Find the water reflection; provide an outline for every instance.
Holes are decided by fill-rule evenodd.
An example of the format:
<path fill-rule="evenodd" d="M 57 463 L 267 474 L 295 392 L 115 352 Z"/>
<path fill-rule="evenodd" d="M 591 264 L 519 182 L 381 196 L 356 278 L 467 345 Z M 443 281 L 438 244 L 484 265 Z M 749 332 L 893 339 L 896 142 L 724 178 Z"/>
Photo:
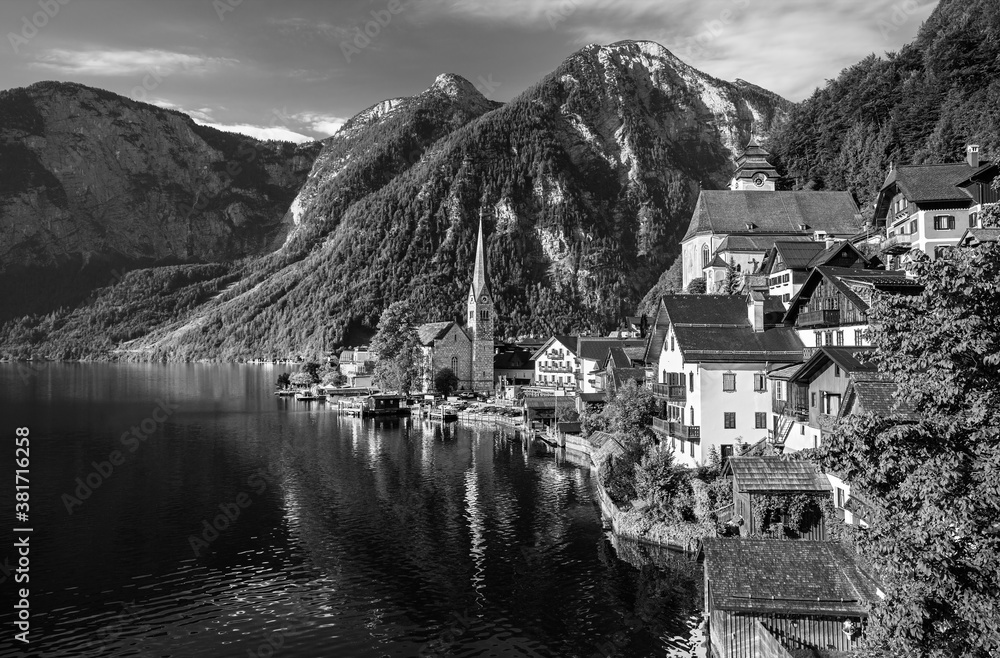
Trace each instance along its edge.
<path fill-rule="evenodd" d="M 29 424 L 38 438 L 33 457 L 32 501 L 38 498 L 37 571 L 32 573 L 38 656 L 243 656 L 269 647 L 277 656 L 409 656 L 436 651 L 442 655 L 633 656 L 665 656 L 683 647 L 696 621 L 701 579 L 697 565 L 667 554 L 645 564 L 639 551 L 606 538 L 592 494 L 591 474 L 499 430 L 406 419 L 364 421 L 269 395 L 278 370 L 270 367 L 45 365 L 25 384 L 11 366 L 0 364 L 0 416 Z M 72 515 L 59 498 L 96 461 L 121 448 L 120 433 L 147 417 L 158 399 L 175 401 L 179 408 Z M 204 539 L 205 525 L 238 500 L 250 500 L 215 538 Z M 14 649 L 9 636 L 0 637 L 0 656 Z M 208 547 L 195 553 L 191 537 L 202 538 Z"/>

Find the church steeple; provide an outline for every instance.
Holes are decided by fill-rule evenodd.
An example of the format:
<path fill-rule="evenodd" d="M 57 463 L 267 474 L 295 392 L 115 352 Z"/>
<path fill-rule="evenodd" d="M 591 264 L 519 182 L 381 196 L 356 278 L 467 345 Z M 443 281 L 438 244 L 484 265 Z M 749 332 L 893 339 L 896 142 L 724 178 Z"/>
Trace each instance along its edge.
<path fill-rule="evenodd" d="M 742 154 L 736 159 L 736 170 L 730 184 L 730 190 L 759 190 L 774 191 L 779 177 L 778 172 L 769 160 L 770 153 L 761 146 L 757 140 L 751 135 L 750 140 Z"/>
<path fill-rule="evenodd" d="M 494 303 L 489 287 L 486 265 L 486 255 L 482 217 L 480 214 L 479 222 L 476 257 L 467 305 L 468 317 L 467 329 L 472 342 L 473 380 L 473 389 L 479 391 L 493 391 L 494 323 Z"/>
<path fill-rule="evenodd" d="M 474 298 L 480 299 L 483 293 L 490 295 L 488 287 L 485 259 L 484 236 L 483 232 L 482 215 L 479 219 L 477 249 L 471 293 Z"/>

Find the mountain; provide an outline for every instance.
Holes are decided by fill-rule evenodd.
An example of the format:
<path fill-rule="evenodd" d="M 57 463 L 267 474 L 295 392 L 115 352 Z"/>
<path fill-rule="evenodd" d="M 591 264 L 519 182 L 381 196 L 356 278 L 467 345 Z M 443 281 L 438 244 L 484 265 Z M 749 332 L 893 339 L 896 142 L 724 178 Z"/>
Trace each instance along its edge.
<path fill-rule="evenodd" d="M 125 358 L 178 360 L 280 358 L 318 352 L 323 346 L 363 339 L 388 303 L 407 298 L 424 320 L 462 318 L 480 215 L 487 231 L 489 267 L 501 335 L 609 328 L 633 308 L 675 258 L 700 187 L 722 188 L 733 170 L 732 157 L 752 135 L 765 140 L 791 106 L 774 94 L 743 81 L 721 82 L 694 69 L 651 42 L 621 42 L 607 46 L 590 45 L 570 57 L 555 71 L 504 106 L 486 100 L 466 79 L 444 74 L 422 95 L 386 101 L 362 112 L 325 143 L 308 179 L 289 208 L 290 231 L 281 247 L 269 255 L 217 271 L 183 271 L 162 286 L 159 304 L 180 312 L 176 320 L 156 327 L 155 317 L 118 335 L 136 336 L 115 353 Z M 94 303 L 50 318 L 36 318 L 0 333 L 0 343 L 25 349 L 29 334 L 36 345 L 63 346 L 72 354 L 92 354 L 115 345 L 87 343 L 85 327 L 114 325 L 111 300 L 127 301 L 126 291 L 159 282 L 162 272 L 140 274 L 105 291 Z"/>
<path fill-rule="evenodd" d="M 0 92 L 0 313 L 0 320 L 28 313 L 45 313 L 59 306 L 80 303 L 96 286 L 108 284 L 117 272 L 154 264 L 215 262 L 268 253 L 282 244 L 289 225 L 282 221 L 321 147 L 264 142 L 198 125 L 186 115 L 76 84 L 44 82 L 27 87 Z"/>
<path fill-rule="evenodd" d="M 795 180 L 797 188 L 851 190 L 871 215 L 872 203 L 892 163 L 915 164 L 962 161 L 966 144 L 979 144 L 987 160 L 1000 157 L 1000 18 L 995 0 L 941 0 L 912 42 L 883 58 L 872 55 L 848 69 L 793 109 L 788 122 L 775 134 L 770 146 L 785 172 Z M 882 29 L 897 29 L 886 21 Z"/>

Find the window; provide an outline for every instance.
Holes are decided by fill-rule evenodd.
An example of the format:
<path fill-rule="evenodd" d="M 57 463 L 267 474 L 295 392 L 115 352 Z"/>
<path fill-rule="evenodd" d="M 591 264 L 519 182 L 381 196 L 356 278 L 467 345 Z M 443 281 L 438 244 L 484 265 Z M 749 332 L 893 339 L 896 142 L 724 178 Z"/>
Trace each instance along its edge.
<path fill-rule="evenodd" d="M 724 429 L 736 429 L 736 412 L 724 412 Z"/>
<path fill-rule="evenodd" d="M 457 374 L 459 368 L 458 363 L 459 365 L 459 361 L 457 357 L 452 357 L 451 362 L 451 370 Z"/>
<path fill-rule="evenodd" d="M 845 502 L 845 493 L 843 489 L 838 487 L 836 490 L 836 508 L 844 508 Z"/>
<path fill-rule="evenodd" d="M 766 390 L 767 379 L 765 374 L 754 374 L 754 391 L 759 392 L 767 391 Z"/>
<path fill-rule="evenodd" d="M 705 268 L 709 266 L 710 252 L 707 244 L 703 245 L 702 252 L 702 268 Z"/>
<path fill-rule="evenodd" d="M 972 212 L 969 216 L 969 228 L 978 228 L 978 222 L 979 212 Z"/>
<path fill-rule="evenodd" d="M 822 333 L 820 332 L 814 332 L 815 344 L 816 348 L 822 346 Z"/>
<path fill-rule="evenodd" d="M 800 435 L 805 435 L 805 425 L 800 425 Z"/>
<path fill-rule="evenodd" d="M 908 233 L 912 235 L 917 233 L 918 231 L 918 225 L 916 220 L 914 220 L 909 223 L 909 226 Z"/>
<path fill-rule="evenodd" d="M 826 332 L 825 335 L 825 345 L 828 346 L 832 346 L 833 344 L 833 332 Z"/>
<path fill-rule="evenodd" d="M 736 392 L 736 373 L 723 373 L 723 392 Z"/>
<path fill-rule="evenodd" d="M 811 407 L 815 407 L 816 405 L 816 394 L 817 393 L 813 392 L 810 395 Z"/>
<path fill-rule="evenodd" d="M 841 329 L 836 332 L 836 345 L 841 346 L 845 345 L 844 344 L 844 333 Z"/>
<path fill-rule="evenodd" d="M 694 426 L 695 422 L 695 411 L 693 406 L 691 406 L 690 409 L 690 420 L 689 425 Z"/>
<path fill-rule="evenodd" d="M 835 364 L 834 372 L 834 376 L 839 378 L 841 375 L 841 370 L 839 366 Z"/>
<path fill-rule="evenodd" d="M 934 217 L 934 230 L 953 230 L 955 227 L 955 217 L 952 215 L 938 215 Z"/>
<path fill-rule="evenodd" d="M 489 311 L 487 310 L 481 310 L 480 313 L 480 320 L 484 321 L 489 320 Z"/>
<path fill-rule="evenodd" d="M 863 345 L 864 331 L 859 329 L 854 330 L 855 345 L 859 346 Z"/>
<path fill-rule="evenodd" d="M 784 401 L 784 387 L 783 382 L 779 381 L 775 381 L 775 399 L 778 401 Z"/>
<path fill-rule="evenodd" d="M 733 456 L 733 452 L 734 452 L 732 444 L 721 444 L 720 447 L 720 452 L 721 460 L 724 465 L 729 458 Z"/>
<path fill-rule="evenodd" d="M 662 383 L 666 384 L 667 382 L 667 374 L 665 368 L 662 372 Z"/>
<path fill-rule="evenodd" d="M 670 340 L 670 351 L 675 351 L 675 340 L 673 335 L 671 335 Z"/>
<path fill-rule="evenodd" d="M 690 442 L 690 455 L 693 459 L 695 456 L 695 444 L 692 440 L 692 442 Z"/>
<path fill-rule="evenodd" d="M 767 429 L 767 416 L 766 412 L 755 412 L 755 429 Z"/>
<path fill-rule="evenodd" d="M 690 371 L 689 376 L 689 390 L 690 392 L 694 392 L 694 373 Z"/>

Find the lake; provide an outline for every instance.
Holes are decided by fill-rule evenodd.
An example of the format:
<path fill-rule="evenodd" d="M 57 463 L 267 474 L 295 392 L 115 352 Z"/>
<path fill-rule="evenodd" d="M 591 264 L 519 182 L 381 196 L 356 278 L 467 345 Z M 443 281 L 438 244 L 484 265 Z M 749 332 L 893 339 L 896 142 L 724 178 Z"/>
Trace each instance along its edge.
<path fill-rule="evenodd" d="M 285 366 L 26 364 L 0 364 L 0 416 L 7 445 L 2 461 L 4 481 L 13 484 L 15 428 L 30 429 L 30 584 L 31 610 L 29 656 L 313 657 L 452 656 L 686 656 L 700 615 L 701 569 L 685 557 L 611 540 L 603 528 L 590 473 L 501 428 L 405 419 L 378 421 L 341 417 L 330 407 L 272 396 L 273 382 Z M 16 655 L 13 574 L 5 573 L 16 561 L 13 485 L 2 501 L 3 625 L 0 655 Z"/>

